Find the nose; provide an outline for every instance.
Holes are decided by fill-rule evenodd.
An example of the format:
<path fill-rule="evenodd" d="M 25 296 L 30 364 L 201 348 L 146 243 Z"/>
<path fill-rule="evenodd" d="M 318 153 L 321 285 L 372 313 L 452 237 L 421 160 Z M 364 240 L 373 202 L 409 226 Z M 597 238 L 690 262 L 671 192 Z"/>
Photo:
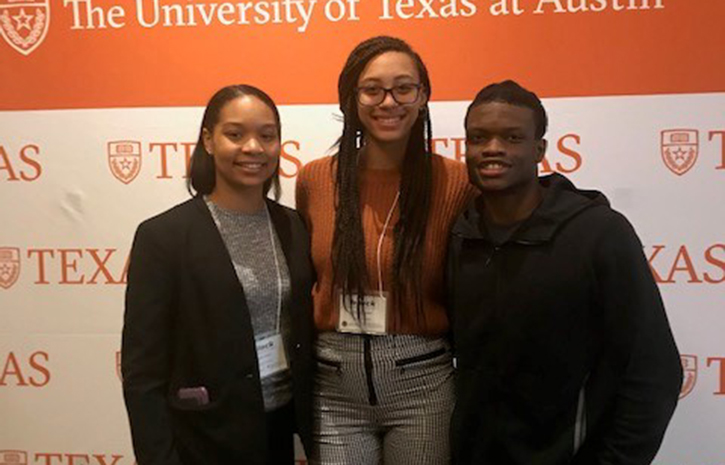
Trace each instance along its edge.
<path fill-rule="evenodd" d="M 243 143 L 242 148 L 243 152 L 253 154 L 260 154 L 263 150 L 262 145 L 256 137 L 248 137 Z"/>
<path fill-rule="evenodd" d="M 389 107 L 398 105 L 393 96 L 392 91 L 391 89 L 385 89 L 385 94 L 383 100 L 379 105 L 379 106 L 384 107 Z"/>
<path fill-rule="evenodd" d="M 481 151 L 482 155 L 493 156 L 505 154 L 505 147 L 503 143 L 500 138 L 496 137 L 491 137 L 486 143 Z"/>

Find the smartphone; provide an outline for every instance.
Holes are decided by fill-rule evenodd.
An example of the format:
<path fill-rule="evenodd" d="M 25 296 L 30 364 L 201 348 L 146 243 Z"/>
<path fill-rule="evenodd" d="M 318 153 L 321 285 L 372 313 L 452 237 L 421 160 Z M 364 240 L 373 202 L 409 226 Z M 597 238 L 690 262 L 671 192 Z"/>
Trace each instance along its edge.
<path fill-rule="evenodd" d="M 203 406 L 209 404 L 209 397 L 208 392 L 206 388 L 202 386 L 203 387 L 196 387 L 180 388 L 177 393 L 178 399 L 187 402 L 192 403 L 197 406 Z"/>

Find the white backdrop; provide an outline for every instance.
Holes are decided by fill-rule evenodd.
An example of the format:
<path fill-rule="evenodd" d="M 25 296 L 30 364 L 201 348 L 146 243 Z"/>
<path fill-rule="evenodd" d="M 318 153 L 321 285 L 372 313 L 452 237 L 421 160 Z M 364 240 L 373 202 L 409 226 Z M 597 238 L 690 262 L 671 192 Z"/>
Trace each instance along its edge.
<path fill-rule="evenodd" d="M 140 221 L 188 198 L 184 176 L 185 149 L 195 141 L 203 107 L 0 112 L 0 430 L 0 463 L 131 465 L 133 458 L 117 367 L 123 311 L 124 273 L 133 232 Z M 679 348 L 686 357 L 686 387 L 656 463 L 660 465 L 722 465 L 725 461 L 725 349 L 724 345 L 725 233 L 725 115 L 725 93 L 689 95 L 544 99 L 551 121 L 547 162 L 542 171 L 557 170 L 569 176 L 579 187 L 602 189 L 616 209 L 626 214 L 639 233 L 661 288 Z M 341 131 L 335 105 L 281 106 L 285 152 L 282 203 L 293 205 L 295 176 L 300 165 L 325 154 Z M 452 158 L 462 151 L 462 121 L 467 102 L 433 102 L 432 113 L 437 151 Z M 697 138 L 679 142 L 682 149 L 696 148 L 697 158 L 687 173 L 677 175 L 663 160 L 662 131 L 692 134 L 697 130 Z M 109 142 L 130 141 L 127 167 L 140 160 L 140 169 L 133 180 L 115 177 L 109 161 Z"/>

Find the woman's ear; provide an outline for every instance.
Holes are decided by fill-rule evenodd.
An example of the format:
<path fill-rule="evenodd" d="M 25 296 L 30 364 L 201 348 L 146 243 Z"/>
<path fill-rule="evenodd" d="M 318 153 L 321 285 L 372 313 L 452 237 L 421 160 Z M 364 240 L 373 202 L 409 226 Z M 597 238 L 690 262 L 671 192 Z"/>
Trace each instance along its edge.
<path fill-rule="evenodd" d="M 421 105 L 424 106 L 428 103 L 428 90 L 426 87 L 422 87 L 421 90 L 421 96 L 419 97 L 420 99 Z"/>
<path fill-rule="evenodd" d="M 213 155 L 213 144 L 212 135 L 208 129 L 203 127 L 202 132 L 202 138 L 204 147 L 206 151 L 209 155 Z"/>

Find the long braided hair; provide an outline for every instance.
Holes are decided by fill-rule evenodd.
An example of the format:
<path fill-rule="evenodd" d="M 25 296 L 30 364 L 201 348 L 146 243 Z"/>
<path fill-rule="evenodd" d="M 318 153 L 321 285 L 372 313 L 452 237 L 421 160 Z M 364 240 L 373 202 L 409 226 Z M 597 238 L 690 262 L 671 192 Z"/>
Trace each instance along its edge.
<path fill-rule="evenodd" d="M 339 77 L 338 86 L 339 101 L 344 125 L 342 134 L 337 143 L 336 168 L 336 199 L 337 203 L 332 254 L 335 287 L 342 290 L 344 296 L 349 299 L 352 294 L 362 295 L 369 286 L 366 272 L 364 239 L 360 207 L 358 177 L 358 161 L 359 151 L 363 144 L 366 132 L 357 112 L 356 88 L 362 71 L 372 59 L 386 52 L 402 52 L 411 57 L 415 63 L 425 95 L 430 96 L 431 88 L 428 72 L 420 56 L 403 40 L 380 35 L 362 42 L 351 52 Z M 399 219 L 394 229 L 394 253 L 392 293 L 397 307 L 400 311 L 406 311 L 405 300 L 411 297 L 415 303 L 415 317 L 420 324 L 426 324 L 422 306 L 422 284 L 421 273 L 424 241 L 431 200 L 432 174 L 431 160 L 432 146 L 432 133 L 427 101 L 412 127 L 401 169 Z M 357 315 L 361 317 L 361 306 L 358 300 Z M 399 312 L 394 317 L 400 321 L 401 316 Z"/>

